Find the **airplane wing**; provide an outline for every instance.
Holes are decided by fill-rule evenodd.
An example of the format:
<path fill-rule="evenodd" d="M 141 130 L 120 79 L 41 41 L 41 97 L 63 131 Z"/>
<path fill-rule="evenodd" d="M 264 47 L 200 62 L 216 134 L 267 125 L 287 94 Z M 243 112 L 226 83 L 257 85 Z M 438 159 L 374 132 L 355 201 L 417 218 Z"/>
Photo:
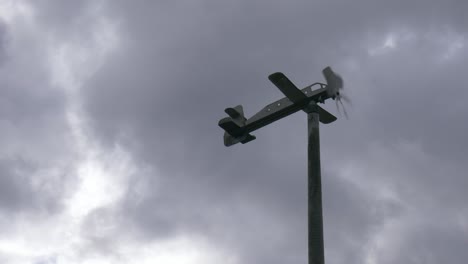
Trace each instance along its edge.
<path fill-rule="evenodd" d="M 294 104 L 299 103 L 308 98 L 304 93 L 304 92 L 300 90 L 281 72 L 277 72 L 272 74 L 268 77 L 270 81 L 282 91 Z M 324 109 L 317 105 L 320 121 L 325 124 L 331 123 L 337 119 L 336 117 Z M 326 69 L 323 71 L 331 71 L 331 69 Z"/>
<path fill-rule="evenodd" d="M 292 83 L 283 73 L 279 72 L 271 74 L 268 78 L 271 82 L 280 89 L 280 91 L 284 94 L 294 103 L 298 103 L 305 99 L 307 99 L 307 96 Z"/>

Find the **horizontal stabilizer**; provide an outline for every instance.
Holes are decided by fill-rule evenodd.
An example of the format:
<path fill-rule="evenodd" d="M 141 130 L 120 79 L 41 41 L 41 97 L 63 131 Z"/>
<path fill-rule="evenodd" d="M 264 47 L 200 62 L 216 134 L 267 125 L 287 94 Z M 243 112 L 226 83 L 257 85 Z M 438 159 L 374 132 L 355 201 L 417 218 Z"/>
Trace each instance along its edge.
<path fill-rule="evenodd" d="M 250 134 L 247 134 L 245 137 L 245 139 L 241 140 L 241 143 L 244 144 L 249 142 L 255 139 L 256 139 L 256 137 Z"/>
<path fill-rule="evenodd" d="M 256 137 L 250 134 L 246 134 L 239 137 L 234 137 L 228 133 L 226 131 L 224 134 L 224 145 L 227 147 L 231 146 L 240 142 L 243 144 L 247 143 L 255 139 L 256 139 Z"/>
<path fill-rule="evenodd" d="M 327 111 L 321 107 L 317 105 L 316 105 L 318 110 L 319 118 L 319 120 L 321 123 L 328 124 L 338 119 L 332 114 Z"/>
<path fill-rule="evenodd" d="M 230 117 L 225 117 L 219 121 L 218 125 L 222 128 L 228 133 L 233 136 L 239 136 L 243 134 L 242 127 Z"/>
<path fill-rule="evenodd" d="M 283 73 L 279 72 L 271 74 L 268 78 L 271 82 L 277 87 L 279 88 L 281 92 L 287 96 L 293 103 L 297 103 L 305 99 L 307 99 L 307 96 L 292 83 Z"/>

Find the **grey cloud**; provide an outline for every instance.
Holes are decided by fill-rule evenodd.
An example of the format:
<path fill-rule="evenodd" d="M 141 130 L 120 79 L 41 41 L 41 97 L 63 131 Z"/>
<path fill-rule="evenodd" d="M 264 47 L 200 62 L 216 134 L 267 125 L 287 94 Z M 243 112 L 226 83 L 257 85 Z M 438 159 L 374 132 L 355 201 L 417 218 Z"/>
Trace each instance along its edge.
<path fill-rule="evenodd" d="M 3 21 L 0 21 L 0 67 L 2 66 L 3 62 L 5 59 L 5 53 L 6 53 L 5 49 L 7 44 L 7 40 L 5 26 L 3 23 Z"/>
<path fill-rule="evenodd" d="M 95 132 L 104 145 L 111 147 L 115 142 L 123 144 L 139 161 L 153 165 L 159 172 L 142 176 L 153 191 L 138 204 L 129 194 L 116 215 L 125 215 L 126 223 L 132 226 L 146 239 L 163 239 L 180 232 L 198 232 L 238 251 L 243 263 L 300 263 L 305 261 L 306 252 L 305 177 L 305 115 L 298 114 L 255 133 L 259 139 L 246 145 L 226 149 L 222 144 L 222 131 L 215 124 L 224 114 L 222 108 L 242 103 L 248 116 L 269 102 L 282 96 L 265 77 L 275 71 L 284 71 L 299 87 L 322 79 L 319 71 L 329 64 L 342 73 L 354 101 L 350 121 L 343 120 L 328 126 L 321 126 L 326 243 L 332 262 L 361 263 L 366 249 L 360 248 L 388 219 L 397 219 L 405 214 L 405 205 L 390 201 L 373 201 L 370 194 L 343 180 L 331 169 L 357 156 L 361 167 L 371 160 L 367 152 L 368 145 L 376 141 L 389 148 L 401 140 L 421 142 L 424 153 L 449 163 L 451 159 L 460 171 L 464 170 L 463 158 L 466 154 L 463 133 L 467 125 L 461 121 L 466 115 L 465 98 L 463 74 L 465 52 L 445 65 L 436 57 L 441 51 L 436 37 L 447 28 L 459 34 L 466 25 L 465 17 L 458 14 L 465 4 L 455 1 L 440 3 L 394 1 L 390 3 L 358 2 L 298 2 L 292 5 L 281 2 L 239 2 L 235 4 L 193 3 L 153 3 L 133 1 L 109 5 L 116 19 L 121 21 L 122 50 L 108 61 L 85 87 L 85 104 Z M 434 189 L 442 183 L 448 190 L 466 184 L 466 180 L 451 173 L 450 181 L 440 182 L 435 174 L 427 173 L 435 168 L 424 160 L 420 165 L 428 170 L 412 170 L 393 181 L 408 181 L 408 189 L 420 199 L 425 199 L 424 189 Z M 388 53 L 372 57 L 367 52 L 369 46 L 381 44 L 387 32 L 409 32 L 415 36 Z M 436 196 L 440 204 L 451 204 L 466 198 L 458 188 L 450 199 L 442 194 Z M 464 241 L 458 237 L 446 234 L 456 247 Z M 404 236 L 422 243 L 424 239 L 411 232 Z M 368 177 L 379 177 L 379 166 Z M 402 198 L 405 202 L 413 197 L 402 192 Z M 334 104 L 327 103 L 325 107 L 334 112 Z M 439 245 L 428 243 L 423 247 L 431 248 Z M 280 257 L 270 252 L 284 252 Z M 441 122 L 440 127 L 434 124 L 434 120 Z"/>
<path fill-rule="evenodd" d="M 39 21 L 49 32 L 57 37 L 68 38 L 73 38 L 77 41 L 85 41 L 81 37 L 90 30 L 93 30 L 90 26 L 95 19 L 95 14 L 100 7 L 106 1 L 73 1 L 69 0 L 61 1 L 54 0 L 50 1 L 38 0 L 40 1 L 29 1 L 35 11 L 37 21 Z"/>
<path fill-rule="evenodd" d="M 1 185 L 0 216 L 12 217 L 20 211 L 23 215 L 39 213 L 54 213 L 61 208 L 61 196 L 64 192 L 66 183 L 72 176 L 65 173 L 61 175 L 48 175 L 56 169 L 66 167 L 67 158 L 73 159 L 73 153 L 69 152 L 70 136 L 66 122 L 65 111 L 65 97 L 63 93 L 51 85 L 49 77 L 49 70 L 44 63 L 46 56 L 40 43 L 32 36 L 25 34 L 17 34 L 10 24 L 1 25 L 0 30 L 1 46 L 0 83 L 0 143 L 1 147 L 0 152 L 0 179 Z"/>
<path fill-rule="evenodd" d="M 0 200 L 1 204 L 0 208 L 9 210 L 7 209 L 22 207 L 23 203 L 31 204 L 31 190 L 32 189 L 28 188 L 29 183 L 26 175 L 21 175 L 21 173 L 17 173 L 18 169 L 14 162 L 9 163 L 3 160 L 0 166 L 1 182 L 0 186 L 2 188 Z"/>
<path fill-rule="evenodd" d="M 442 262 L 459 263 L 464 263 L 466 259 L 467 255 L 465 248 L 468 241 L 466 236 L 459 235 L 460 230 L 451 227 L 447 225 L 442 227 L 434 226 L 422 229 L 418 227 L 412 227 L 405 236 L 409 240 L 401 240 L 396 247 L 396 250 L 393 255 L 382 257 L 382 263 L 393 263 L 397 262 L 414 263 L 438 263 Z"/>
<path fill-rule="evenodd" d="M 68 140 L 66 130 L 64 107 L 64 94 L 50 85 L 47 69 L 43 64 L 45 57 L 43 52 L 38 48 L 31 48 L 28 42 L 34 39 L 24 39 L 24 43 L 19 38 L 15 41 L 8 41 L 8 45 L 5 47 L 6 59 L 0 69 L 0 123 L 1 131 L 0 141 L 3 147 L 2 155 L 21 155 L 25 158 L 32 156 L 36 158 L 58 158 Z"/>
<path fill-rule="evenodd" d="M 60 210 L 61 206 L 60 196 L 62 195 L 64 187 L 61 183 L 59 179 L 54 181 L 52 178 L 43 180 L 41 184 L 36 184 L 42 181 L 32 178 L 37 177 L 41 177 L 38 173 L 39 167 L 24 160 L 8 160 L 2 159 L 0 162 L 0 214 L 8 215 L 13 219 L 19 213 L 25 214 L 46 213 L 52 214 Z"/>

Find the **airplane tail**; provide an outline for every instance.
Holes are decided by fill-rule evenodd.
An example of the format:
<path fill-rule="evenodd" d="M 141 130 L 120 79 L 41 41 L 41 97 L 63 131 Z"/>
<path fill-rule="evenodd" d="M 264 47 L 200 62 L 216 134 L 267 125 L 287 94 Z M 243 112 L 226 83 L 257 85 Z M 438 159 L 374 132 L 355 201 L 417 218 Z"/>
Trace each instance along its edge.
<path fill-rule="evenodd" d="M 243 107 L 240 105 L 237 106 L 232 108 L 226 108 L 225 111 L 229 116 L 224 118 L 219 121 L 218 125 L 225 130 L 224 138 L 224 142 L 225 146 L 230 146 L 235 144 L 240 143 L 244 144 L 251 141 L 256 137 L 248 133 L 245 130 L 246 119 L 243 112 Z"/>
<path fill-rule="evenodd" d="M 231 146 L 240 142 L 240 143 L 245 144 L 257 138 L 255 136 L 248 133 L 240 137 L 234 137 L 229 134 L 230 133 L 225 132 L 224 135 L 224 144 L 226 147 Z"/>

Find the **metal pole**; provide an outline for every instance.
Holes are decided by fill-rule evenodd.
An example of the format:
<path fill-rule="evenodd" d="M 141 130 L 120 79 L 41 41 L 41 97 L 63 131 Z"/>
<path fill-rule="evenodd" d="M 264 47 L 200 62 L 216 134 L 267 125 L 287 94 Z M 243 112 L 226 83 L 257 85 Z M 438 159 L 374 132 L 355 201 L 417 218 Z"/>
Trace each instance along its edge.
<path fill-rule="evenodd" d="M 315 102 L 311 102 L 306 109 L 308 116 L 308 254 L 309 264 L 324 264 L 324 253 L 323 230 L 322 201 L 321 182 L 320 155 L 319 128 L 319 116 L 317 107 Z"/>

